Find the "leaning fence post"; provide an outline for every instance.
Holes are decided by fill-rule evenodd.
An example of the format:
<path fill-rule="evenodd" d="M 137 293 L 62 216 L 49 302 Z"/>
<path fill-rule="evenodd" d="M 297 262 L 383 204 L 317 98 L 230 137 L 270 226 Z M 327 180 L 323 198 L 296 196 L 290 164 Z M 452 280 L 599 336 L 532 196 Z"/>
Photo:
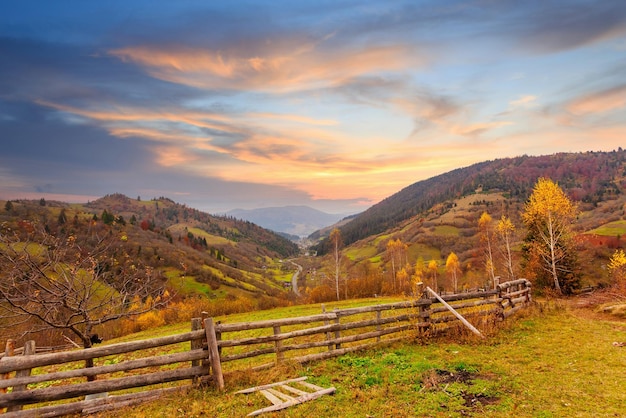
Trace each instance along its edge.
<path fill-rule="evenodd" d="M 35 341 L 31 341 L 25 342 L 24 349 L 23 356 L 34 355 L 36 352 Z M 21 370 L 18 370 L 15 375 L 16 378 L 22 377 L 26 377 L 31 375 L 31 369 L 25 369 Z M 7 407 L 7 412 L 21 411 L 23 407 L 22 405 L 15 405 Z M 27 387 L 26 385 L 18 385 L 13 387 L 13 393 L 18 392 L 25 391 Z"/>
<path fill-rule="evenodd" d="M 205 328 L 205 332 L 207 337 L 207 341 L 214 381 L 220 391 L 224 391 L 224 380 L 222 371 L 220 355 L 218 349 L 215 327 L 212 318 L 208 318 L 204 320 Z"/>

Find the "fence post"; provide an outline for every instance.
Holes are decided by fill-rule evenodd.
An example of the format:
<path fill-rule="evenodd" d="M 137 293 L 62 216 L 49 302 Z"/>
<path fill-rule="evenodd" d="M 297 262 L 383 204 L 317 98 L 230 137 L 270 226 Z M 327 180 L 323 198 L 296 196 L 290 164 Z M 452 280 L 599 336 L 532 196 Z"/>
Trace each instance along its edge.
<path fill-rule="evenodd" d="M 326 332 L 326 340 L 329 341 L 330 341 L 332 337 L 330 332 Z M 328 350 L 331 351 L 333 350 L 333 344 L 328 343 Z M 323 304 L 321 305 L 322 309 L 322 313 L 326 313 L 325 305 Z M 328 320 L 324 320 L 324 325 L 326 326 L 330 325 L 330 322 Z"/>
<path fill-rule="evenodd" d="M 191 318 L 191 331 L 195 331 L 203 329 L 203 324 L 201 318 Z M 191 350 L 198 350 L 203 348 L 203 339 L 201 338 L 199 339 L 191 340 Z M 201 360 L 193 360 L 191 366 L 196 367 L 201 365 Z M 195 385 L 199 383 L 199 379 L 196 375 L 192 379 L 192 383 Z"/>
<path fill-rule="evenodd" d="M 15 343 L 13 339 L 8 339 L 6 343 L 4 356 L 6 357 L 10 357 L 14 355 L 15 345 Z M 8 372 L 1 375 L 0 374 L 0 379 L 4 380 L 5 379 L 9 379 L 10 377 L 10 372 Z M 7 392 L 7 388 L 2 388 L 1 390 L 0 388 L 0 393 L 5 393 Z"/>
<path fill-rule="evenodd" d="M 376 329 L 377 331 L 381 331 L 382 329 L 382 327 L 380 323 L 381 319 L 381 312 L 382 311 L 378 310 L 376 312 L 376 317 L 377 325 Z M 380 335 L 376 337 L 376 341 L 380 343 L 381 339 Z"/>
<path fill-rule="evenodd" d="M 278 363 L 282 362 L 284 358 L 284 354 L 282 351 L 282 340 L 276 339 L 275 344 L 276 362 Z M 281 332 L 281 327 L 277 325 L 273 327 L 274 336 L 278 336 Z"/>
<path fill-rule="evenodd" d="M 23 356 L 33 355 L 36 353 L 35 341 L 30 340 L 30 341 L 25 342 Z M 16 378 L 22 377 L 26 377 L 31 375 L 31 369 L 25 369 L 21 370 L 18 370 L 15 375 Z M 21 411 L 23 407 L 22 405 L 15 405 L 7 407 L 7 412 Z M 25 391 L 28 385 L 18 385 L 13 387 L 13 392 L 18 392 Z"/>
<path fill-rule="evenodd" d="M 418 322 L 424 322 L 425 325 L 419 327 L 419 333 L 421 337 L 425 337 L 427 332 L 431 326 L 430 317 L 430 311 L 431 305 L 430 298 L 427 298 L 424 293 L 420 292 L 420 301 L 424 301 L 428 300 L 430 302 L 426 304 L 419 303 L 418 311 L 419 315 Z"/>
<path fill-rule="evenodd" d="M 336 308 L 333 310 L 337 315 L 337 316 L 335 320 L 335 324 L 338 325 L 339 325 L 340 321 L 340 317 L 338 314 L 338 308 Z M 335 332 L 335 338 L 338 339 L 341 337 L 341 334 L 339 329 L 338 328 Z M 336 343 L 335 345 L 335 349 L 339 349 L 341 348 L 341 344 L 340 343 Z"/>
<path fill-rule="evenodd" d="M 495 296 L 498 302 L 495 304 L 496 308 L 496 317 L 501 320 L 505 320 L 504 314 L 504 310 L 502 293 L 502 289 L 499 285 L 499 276 L 496 276 L 496 278 L 494 278 L 494 284 L 497 283 L 494 288 L 497 292 Z"/>
<path fill-rule="evenodd" d="M 212 372 L 213 370 L 213 378 L 216 385 L 220 391 L 224 391 L 224 380 L 222 371 L 220 355 L 218 349 L 215 327 L 212 318 L 208 318 L 204 320 L 205 327 L 205 331 L 207 338 L 207 342 Z"/>

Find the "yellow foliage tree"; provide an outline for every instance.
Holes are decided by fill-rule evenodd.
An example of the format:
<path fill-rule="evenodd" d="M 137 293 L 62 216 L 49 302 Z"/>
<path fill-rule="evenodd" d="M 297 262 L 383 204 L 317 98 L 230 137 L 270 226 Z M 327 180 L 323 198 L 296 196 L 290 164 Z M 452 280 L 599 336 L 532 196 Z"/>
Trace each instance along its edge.
<path fill-rule="evenodd" d="M 458 284 L 458 275 L 460 271 L 460 263 L 457 255 L 453 252 L 451 252 L 448 257 L 446 261 L 446 272 L 453 277 L 453 288 L 455 294 L 457 292 Z"/>
<path fill-rule="evenodd" d="M 495 275 L 495 266 L 492 247 L 493 234 L 492 217 L 486 212 L 484 212 L 479 219 L 478 223 L 480 234 L 480 240 L 484 247 L 485 268 L 491 280 L 491 283 L 494 283 Z"/>
<path fill-rule="evenodd" d="M 433 259 L 429 261 L 428 265 L 428 269 L 430 273 L 432 280 L 433 290 L 438 291 L 437 275 L 438 269 L 438 262 Z"/>
<path fill-rule="evenodd" d="M 393 293 L 397 293 L 397 273 L 398 269 L 402 266 L 402 259 L 405 257 L 408 246 L 399 239 L 399 238 L 395 240 L 391 239 L 387 242 L 387 249 L 391 263 L 392 267 Z"/>
<path fill-rule="evenodd" d="M 619 249 L 620 250 L 616 250 L 610 259 L 608 266 L 609 272 L 614 281 L 614 285 L 620 289 L 626 289 L 626 255 L 623 250 Z"/>
<path fill-rule="evenodd" d="M 513 268 L 511 246 L 515 230 L 515 226 L 512 222 L 506 215 L 502 215 L 496 226 L 496 232 L 501 244 L 500 248 L 505 264 L 509 280 L 514 280 L 515 276 Z"/>
<path fill-rule="evenodd" d="M 528 230 L 527 244 L 532 251 L 536 251 L 542 267 L 551 277 L 555 290 L 560 294 L 564 293 L 563 284 L 567 285 L 564 292 L 570 293 L 576 285 L 577 281 L 576 274 L 574 270 L 575 258 L 575 253 L 573 252 L 571 227 L 577 215 L 577 207 L 556 183 L 547 178 L 539 178 L 528 201 L 522 214 L 522 219 Z"/>

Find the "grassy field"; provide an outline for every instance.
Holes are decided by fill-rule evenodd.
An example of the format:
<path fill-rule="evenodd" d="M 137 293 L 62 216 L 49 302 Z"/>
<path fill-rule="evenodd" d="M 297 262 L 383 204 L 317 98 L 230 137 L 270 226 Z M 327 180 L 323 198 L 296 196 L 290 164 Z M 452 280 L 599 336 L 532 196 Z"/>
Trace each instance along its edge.
<path fill-rule="evenodd" d="M 626 235 L 626 220 L 620 220 L 605 224 L 600 227 L 590 231 L 588 233 L 600 235 L 605 236 L 621 236 Z"/>
<path fill-rule="evenodd" d="M 205 388 L 130 409 L 102 415 L 108 417 L 239 417 L 270 404 L 262 395 L 235 395 L 235 390 L 306 375 L 310 382 L 324 387 L 335 386 L 337 393 L 280 412 L 264 415 L 270 417 L 463 417 L 467 416 L 518 417 L 622 417 L 626 409 L 626 347 L 617 347 L 612 343 L 626 341 L 626 323 L 597 318 L 590 311 L 569 307 L 566 302 L 544 302 L 508 321 L 484 342 L 465 337 L 462 343 L 437 339 L 425 344 L 410 342 L 354 354 L 305 366 L 289 365 L 258 373 L 243 372 L 226 377 L 226 393 L 219 393 L 211 388 Z M 228 322 L 307 314 L 313 307 L 291 307 L 288 312 L 267 311 L 228 318 Z"/>

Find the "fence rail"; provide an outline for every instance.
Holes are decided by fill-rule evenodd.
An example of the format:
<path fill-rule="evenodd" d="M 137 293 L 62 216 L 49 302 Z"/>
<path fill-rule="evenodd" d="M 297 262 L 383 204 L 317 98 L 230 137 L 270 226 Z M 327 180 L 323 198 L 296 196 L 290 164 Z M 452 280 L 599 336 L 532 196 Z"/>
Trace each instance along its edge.
<path fill-rule="evenodd" d="M 73 351 L 37 354 L 33 341 L 27 344 L 22 355 L 17 355 L 10 340 L 4 357 L 0 358 L 0 410 L 6 407 L 5 417 L 51 417 L 82 412 L 94 413 L 100 410 L 129 405 L 204 382 L 212 382 L 220 389 L 224 389 L 224 376 L 233 371 L 245 369 L 261 370 L 286 361 L 307 362 L 339 356 L 351 352 L 404 339 L 435 334 L 456 325 L 457 317 L 451 314 L 450 308 L 469 319 L 504 319 L 531 302 L 530 284 L 525 278 L 496 285 L 494 290 L 443 296 L 444 305 L 435 298 L 424 297 L 411 301 L 334 310 L 316 315 L 241 323 L 214 323 L 212 318 L 192 320 L 192 331 L 182 334 Z M 98 365 L 87 368 L 81 363 L 89 359 L 98 360 Z M 125 393 L 138 388 L 144 388 L 139 392 Z M 55 405 L 40 405 L 51 402 Z"/>

